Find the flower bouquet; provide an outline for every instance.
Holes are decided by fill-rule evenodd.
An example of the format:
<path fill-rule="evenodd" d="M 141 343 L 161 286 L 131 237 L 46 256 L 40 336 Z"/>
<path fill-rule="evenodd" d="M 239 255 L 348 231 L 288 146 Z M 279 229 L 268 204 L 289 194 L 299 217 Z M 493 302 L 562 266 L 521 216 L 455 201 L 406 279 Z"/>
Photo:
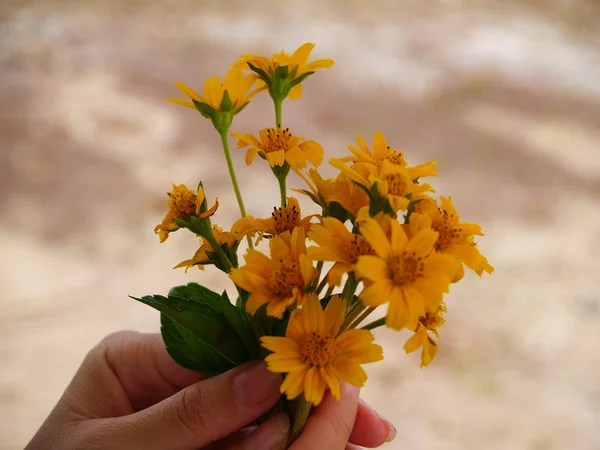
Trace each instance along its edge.
<path fill-rule="evenodd" d="M 426 180 L 437 175 L 436 161 L 410 166 L 405 155 L 388 145 L 382 133 L 375 132 L 371 146 L 359 136 L 346 157 L 328 161 L 340 173 L 334 178 L 324 179 L 316 169 L 322 163 L 325 151 L 318 142 L 295 135 L 281 117 L 284 99 L 301 99 L 303 82 L 318 70 L 334 66 L 331 58 L 308 62 L 314 44 L 306 43 L 291 54 L 282 51 L 269 58 L 244 53 L 222 80 L 217 77 L 206 79 L 202 96 L 182 83 L 175 83 L 187 99 L 168 100 L 195 110 L 211 121 L 219 136 L 242 218 L 227 231 L 213 223 L 219 205 L 200 182 L 195 190 L 179 183 L 168 194 L 168 213 L 154 231 L 163 243 L 176 230 L 184 229 L 196 235 L 201 244 L 193 256 L 174 267 L 204 269 L 209 265 L 228 274 L 236 291 L 236 299 L 197 283 L 172 288 L 167 296 L 153 295 L 135 299 L 160 311 L 162 337 L 171 356 L 182 366 L 212 377 L 250 360 L 265 359 L 269 371 L 285 374 L 280 390 L 285 395 L 272 412 L 286 411 L 292 420 L 291 442 L 300 434 L 313 405 L 319 405 L 327 391 L 338 400 L 341 395 L 341 381 L 362 387 L 368 377 L 360 365 L 383 360 L 382 347 L 374 343 L 373 329 L 384 325 L 395 330 L 409 329 L 413 334 L 403 346 L 408 353 L 421 349 L 421 367 L 430 364 L 438 351 L 438 330 L 445 322 L 446 304 L 443 299 L 451 284 L 462 280 L 465 266 L 480 275 L 494 271 L 479 251 L 473 237 L 483 235 L 480 225 L 461 221 L 450 197 L 432 198 L 433 188 Z M 281 201 L 265 219 L 247 215 L 229 151 L 229 137 L 237 138 L 237 148 L 246 150 L 246 165 L 251 165 L 259 156 L 270 168 L 281 193 Z M 233 120 L 260 92 L 267 92 L 273 100 L 275 113 L 274 126 L 261 129 L 257 135 L 231 131 Z M 319 205 L 321 213 L 303 217 L 298 198 L 288 195 L 287 176 L 299 176 L 307 187 L 293 191 Z M 369 321 L 374 310 L 386 305 L 385 316 Z M 246 239 L 248 247 L 241 262 L 238 256 L 239 245 Z"/>

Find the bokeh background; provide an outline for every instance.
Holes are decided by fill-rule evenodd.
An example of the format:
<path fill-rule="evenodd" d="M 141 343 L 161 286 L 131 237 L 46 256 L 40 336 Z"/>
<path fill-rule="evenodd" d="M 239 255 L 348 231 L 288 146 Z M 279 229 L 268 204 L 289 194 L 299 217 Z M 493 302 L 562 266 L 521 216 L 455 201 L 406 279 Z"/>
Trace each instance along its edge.
<path fill-rule="evenodd" d="M 237 208 L 216 134 L 200 115 L 164 101 L 177 93 L 172 83 L 178 79 L 198 88 L 206 77 L 224 73 L 241 52 L 269 54 L 284 49 L 290 51 L 306 41 L 317 42 L 314 57 L 333 57 L 337 65 L 306 80 L 304 100 L 284 103 L 284 122 L 298 134 L 321 141 L 329 155 L 341 155 L 358 134 L 368 138 L 378 129 L 414 163 L 438 159 L 437 192 L 453 196 L 462 217 L 482 224 L 487 235 L 479 245 L 497 271 L 481 279 L 470 273 L 448 298 L 449 311 L 436 363 L 420 371 L 417 355 L 406 356 L 401 347 L 407 336 L 382 329 L 375 333 L 385 349 L 386 360 L 369 368 L 370 379 L 362 396 L 398 427 L 398 437 L 385 449 L 474 449 L 589 450 L 600 448 L 600 270 L 600 5 L 599 1 L 521 0 L 285 1 L 20 1 L 1 0 L 0 11 L 0 449 L 21 449 L 49 412 L 88 349 L 109 332 L 121 329 L 158 331 L 158 313 L 127 298 L 127 294 L 165 293 L 171 286 L 195 280 L 221 288 L 227 280 L 212 271 L 171 271 L 171 267 L 194 252 L 197 241 L 181 232 L 161 246 L 152 230 L 165 212 L 165 193 L 173 182 L 204 183 L 211 197 L 220 196 L 221 206 L 215 220 L 227 227 L 237 218 Z M 277 187 L 264 163 L 246 168 L 241 151 L 233 153 L 250 214 L 262 216 L 278 201 Z M 236 118 L 234 129 L 251 133 L 273 122 L 270 103 L 264 95 Z"/>

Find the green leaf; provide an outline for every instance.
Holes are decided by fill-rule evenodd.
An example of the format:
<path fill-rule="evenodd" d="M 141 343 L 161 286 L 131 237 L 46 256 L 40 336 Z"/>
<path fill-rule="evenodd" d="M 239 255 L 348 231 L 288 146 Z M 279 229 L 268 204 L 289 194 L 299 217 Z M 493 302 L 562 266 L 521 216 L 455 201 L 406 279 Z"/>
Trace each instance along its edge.
<path fill-rule="evenodd" d="M 230 301 L 226 293 L 222 300 L 223 308 L 222 310 L 223 314 L 228 322 L 236 332 L 244 345 L 249 355 L 256 357 L 254 359 L 259 357 L 260 349 L 256 336 L 250 325 L 249 317 L 245 310 L 235 307 Z"/>
<path fill-rule="evenodd" d="M 286 334 L 287 327 L 291 314 L 289 310 L 286 310 L 282 319 L 276 319 L 274 322 L 273 331 L 273 335 L 276 336 L 285 336 Z"/>
<path fill-rule="evenodd" d="M 185 328 L 179 325 L 165 314 L 161 313 L 161 333 L 168 352 L 173 359 L 180 365 L 184 367 L 201 373 L 208 377 L 216 375 L 232 368 L 231 364 L 223 359 L 219 354 L 215 352 L 200 339 Z"/>
<path fill-rule="evenodd" d="M 191 283 L 185 286 L 179 286 L 172 289 L 167 297 L 155 295 L 135 299 L 156 309 L 174 323 L 172 324 L 165 320 L 164 333 L 165 342 L 169 340 L 173 357 L 179 362 L 178 358 L 185 362 L 184 366 L 199 365 L 198 360 L 207 359 L 201 371 L 206 374 L 223 372 L 243 363 L 260 357 L 260 348 L 246 312 L 237 308 L 231 304 L 228 298 L 195 283 Z"/>

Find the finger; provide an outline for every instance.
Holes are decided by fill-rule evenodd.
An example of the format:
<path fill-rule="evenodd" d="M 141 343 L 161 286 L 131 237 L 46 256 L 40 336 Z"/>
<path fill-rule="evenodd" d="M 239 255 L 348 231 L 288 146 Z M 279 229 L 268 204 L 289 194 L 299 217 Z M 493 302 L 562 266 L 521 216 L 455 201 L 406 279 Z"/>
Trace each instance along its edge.
<path fill-rule="evenodd" d="M 215 449 L 242 450 L 286 450 L 289 437 L 290 424 L 287 414 L 280 413 L 259 426 L 258 428 L 248 435 L 242 438 L 238 438 L 234 440 L 227 441 L 220 446 L 216 446 Z"/>
<path fill-rule="evenodd" d="M 350 444 L 350 443 L 346 445 L 345 450 L 362 450 L 362 448 L 356 445 Z"/>
<path fill-rule="evenodd" d="M 290 450 L 308 450 L 317 449 L 340 450 L 345 449 L 347 443 L 354 424 L 357 410 L 359 388 L 358 388 L 343 382 L 342 387 L 342 394 L 340 400 L 336 400 L 328 393 L 320 405 L 309 418 L 304 429 L 298 438 L 290 448 Z"/>
<path fill-rule="evenodd" d="M 350 436 L 349 442 L 358 445 L 369 448 L 377 447 L 394 439 L 396 432 L 395 427 L 385 419 L 381 417 L 366 403 L 359 399 L 356 417 L 353 429 Z"/>
<path fill-rule="evenodd" d="M 191 384 L 201 381 L 204 377 L 198 373 L 179 366 L 168 353 L 160 334 L 143 334 L 131 331 L 120 331 L 105 338 L 99 347 L 104 354 L 104 359 L 118 378 L 135 411 L 141 410 L 165 399 Z"/>
<path fill-rule="evenodd" d="M 140 412 L 113 420 L 115 425 L 115 448 L 174 449 L 186 449 L 202 447 L 231 434 L 253 421 L 269 410 L 280 399 L 279 387 L 281 383 L 281 376 L 267 371 L 263 361 L 245 364 L 220 375 L 190 386 L 167 399 Z"/>

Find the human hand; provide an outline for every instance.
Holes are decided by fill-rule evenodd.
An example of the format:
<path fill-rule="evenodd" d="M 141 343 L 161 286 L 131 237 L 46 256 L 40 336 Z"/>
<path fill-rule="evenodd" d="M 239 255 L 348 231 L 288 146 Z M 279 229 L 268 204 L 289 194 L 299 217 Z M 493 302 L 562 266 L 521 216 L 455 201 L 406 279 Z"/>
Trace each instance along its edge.
<path fill-rule="evenodd" d="M 271 408 L 279 399 L 280 375 L 267 372 L 263 362 L 251 362 L 209 379 L 177 365 L 168 354 L 160 335 L 125 332 L 112 334 L 91 350 L 53 411 L 25 450 L 52 449 L 136 449 L 271 450 L 284 449 L 288 439 L 290 425 L 286 414 L 276 415 L 253 430 L 243 429 Z M 303 431 L 290 450 L 354 450 L 356 446 L 377 447 L 396 434 L 394 428 L 358 399 L 358 389 L 346 384 L 340 402 L 328 396 L 311 415 Z"/>

